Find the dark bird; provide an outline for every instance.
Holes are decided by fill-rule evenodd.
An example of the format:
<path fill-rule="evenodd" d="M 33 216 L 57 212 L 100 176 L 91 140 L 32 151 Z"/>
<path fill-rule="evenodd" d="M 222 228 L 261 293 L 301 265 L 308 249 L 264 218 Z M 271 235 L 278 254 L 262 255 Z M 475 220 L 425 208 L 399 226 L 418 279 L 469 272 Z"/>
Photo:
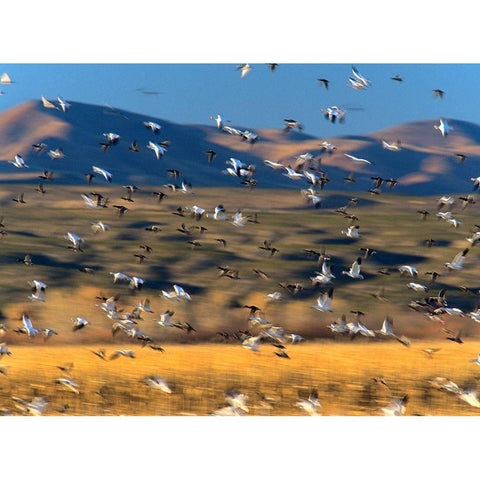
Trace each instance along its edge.
<path fill-rule="evenodd" d="M 152 251 L 152 247 L 148 246 L 150 245 L 143 244 L 142 245 L 138 246 L 142 249 L 147 253 L 151 253 Z"/>
<path fill-rule="evenodd" d="M 93 268 L 89 267 L 80 267 L 79 270 L 81 272 L 89 274 L 94 274 L 95 272 L 95 270 Z"/>
<path fill-rule="evenodd" d="M 38 185 L 39 186 L 35 188 L 35 192 L 36 191 L 42 194 L 42 195 L 46 193 L 47 193 L 45 189 L 44 188 L 43 183 L 40 182 Z"/>
<path fill-rule="evenodd" d="M 26 202 L 24 199 L 24 194 L 22 191 L 17 197 L 17 198 L 12 199 L 12 201 L 23 204 L 27 203 Z"/>
<path fill-rule="evenodd" d="M 167 169 L 167 172 L 170 178 L 178 178 L 181 174 L 182 173 L 178 170 L 174 169 Z"/>
<path fill-rule="evenodd" d="M 158 203 L 160 203 L 164 198 L 168 198 L 168 195 L 162 192 L 152 192 L 152 195 L 156 195 L 157 197 Z"/>
<path fill-rule="evenodd" d="M 434 243 L 436 243 L 434 239 L 429 239 L 425 240 L 425 241 L 427 248 L 430 248 L 436 244 Z"/>
<path fill-rule="evenodd" d="M 356 183 L 356 179 L 354 178 L 354 174 L 352 171 L 347 177 L 343 177 L 344 181 L 348 183 Z"/>
<path fill-rule="evenodd" d="M 433 271 L 432 272 L 428 272 L 424 273 L 427 275 L 431 275 L 432 277 L 431 281 L 432 283 L 435 282 L 438 277 L 442 275 L 436 272 L 437 271 Z"/>
<path fill-rule="evenodd" d="M 250 310 L 249 315 L 250 316 L 255 316 L 256 313 L 263 310 L 260 309 L 260 308 L 254 305 L 243 305 L 242 308 L 246 308 Z"/>
<path fill-rule="evenodd" d="M 318 78 L 317 80 L 322 86 L 323 84 L 328 91 L 330 81 L 324 78 Z"/>
<path fill-rule="evenodd" d="M 32 255 L 30 254 L 26 254 L 24 258 L 17 258 L 17 262 L 20 262 L 25 264 L 26 265 L 32 265 Z"/>
<path fill-rule="evenodd" d="M 103 152 L 106 152 L 112 145 L 111 143 L 99 142 L 99 146 L 100 145 Z"/>
<path fill-rule="evenodd" d="M 212 163 L 213 162 L 216 155 L 216 152 L 210 149 L 204 153 L 206 153 L 208 157 L 208 163 Z"/>
<path fill-rule="evenodd" d="M 274 354 L 281 358 L 291 359 L 287 353 L 284 349 L 280 349 L 276 351 L 275 350 Z"/>
<path fill-rule="evenodd" d="M 148 347 L 149 346 L 152 349 L 156 351 L 164 352 L 165 351 L 164 348 L 159 345 L 153 343 L 149 343 Z"/>
<path fill-rule="evenodd" d="M 460 338 L 461 334 L 461 330 L 459 330 L 455 337 L 446 337 L 446 339 L 454 342 L 460 344 L 464 343 L 462 339 Z"/>
<path fill-rule="evenodd" d="M 224 248 L 227 246 L 227 241 L 225 239 L 221 238 L 217 238 L 214 240 L 222 244 Z"/>
<path fill-rule="evenodd" d="M 464 162 L 467 158 L 467 156 L 463 154 L 457 153 L 455 155 L 459 161 L 459 162 L 463 164 Z"/>
<path fill-rule="evenodd" d="M 95 175 L 91 173 L 87 173 L 86 175 L 85 173 L 86 180 L 87 178 L 87 183 L 90 184 L 92 183 L 93 178 L 95 178 Z"/>
<path fill-rule="evenodd" d="M 398 183 L 399 182 L 395 179 L 392 178 L 384 180 L 384 181 L 387 185 L 389 189 L 393 189 Z"/>
<path fill-rule="evenodd" d="M 396 76 L 391 77 L 391 79 L 398 82 L 402 82 L 403 80 L 404 79 L 400 76 L 398 75 L 394 75 Z"/>
<path fill-rule="evenodd" d="M 275 71 L 278 65 L 277 63 L 269 63 L 268 66 L 270 71 L 273 72 Z"/>
<path fill-rule="evenodd" d="M 427 217 L 430 213 L 428 211 L 424 210 L 418 210 L 417 213 L 419 213 L 421 215 L 421 219 L 424 220 L 426 220 Z"/>
<path fill-rule="evenodd" d="M 32 146 L 35 153 L 40 154 L 46 151 L 47 145 L 44 143 L 41 143 L 37 144 L 33 144 Z"/>
<path fill-rule="evenodd" d="M 129 210 L 127 207 L 120 205 L 113 205 L 113 207 L 118 209 L 118 213 L 119 217 L 122 217 L 125 213 L 125 212 Z"/>
<path fill-rule="evenodd" d="M 53 175 L 54 173 L 55 172 L 51 171 L 44 170 L 42 175 L 40 175 L 37 177 L 43 180 L 50 181 L 54 180 L 53 179 Z"/>
<path fill-rule="evenodd" d="M 438 89 L 434 89 L 432 90 L 434 98 L 439 98 L 443 99 L 445 94 L 446 93 L 442 90 Z"/>
<path fill-rule="evenodd" d="M 258 276 L 264 280 L 268 280 L 269 278 L 269 277 L 266 273 L 261 270 L 255 269 L 253 269 L 253 272 Z"/>
<path fill-rule="evenodd" d="M 152 226 L 145 227 L 146 232 L 147 231 L 156 232 L 160 232 L 161 230 L 161 228 L 159 226 L 155 225 L 150 225 Z"/>
<path fill-rule="evenodd" d="M 370 248 L 366 247 L 367 248 L 359 248 L 361 249 L 359 250 L 364 252 L 364 258 L 367 259 L 371 257 L 373 255 L 377 253 L 376 251 Z"/>
<path fill-rule="evenodd" d="M 96 351 L 91 351 L 93 354 L 105 361 L 107 360 L 106 356 L 106 352 L 105 349 L 100 349 Z"/>
<path fill-rule="evenodd" d="M 135 257 L 138 258 L 139 264 L 142 264 L 144 262 L 145 258 L 148 258 L 145 255 L 141 254 L 134 254 Z"/>
<path fill-rule="evenodd" d="M 377 272 L 383 275 L 390 275 L 390 272 L 388 267 L 383 267 L 379 269 L 378 268 Z"/>
<path fill-rule="evenodd" d="M 133 152 L 138 153 L 139 151 L 139 147 L 137 142 L 134 138 L 131 143 L 129 147 L 129 150 Z"/>

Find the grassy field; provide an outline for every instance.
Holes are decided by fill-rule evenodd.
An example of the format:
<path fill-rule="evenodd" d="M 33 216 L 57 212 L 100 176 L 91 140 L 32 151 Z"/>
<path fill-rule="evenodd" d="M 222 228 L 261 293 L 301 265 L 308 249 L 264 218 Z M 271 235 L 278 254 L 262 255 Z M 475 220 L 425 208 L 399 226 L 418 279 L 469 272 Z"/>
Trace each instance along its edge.
<path fill-rule="evenodd" d="M 411 264 L 420 270 L 418 282 L 429 286 L 432 293 L 446 287 L 449 305 L 468 310 L 474 309 L 480 297 L 457 288 L 463 284 L 475 292 L 480 287 L 475 273 L 478 256 L 476 247 L 469 253 L 464 271 L 449 273 L 442 265 L 468 245 L 465 239 L 478 218 L 477 204 L 462 210 L 459 205 L 454 207 L 454 215 L 464 223 L 457 229 L 436 218 L 436 199 L 388 194 L 377 196 L 359 192 L 359 206 L 347 210 L 357 216 L 362 237 L 357 240 L 346 239 L 341 233 L 350 221 L 334 211 L 347 203 L 350 195 L 340 192 L 325 192 L 323 208 L 317 210 L 305 204 L 298 190 L 197 189 L 192 196 L 171 192 L 160 205 L 147 187 L 135 194 L 133 204 L 120 200 L 125 191 L 119 186 L 91 186 L 69 187 L 48 183 L 46 195 L 40 195 L 28 186 L 6 185 L 0 197 L 1 212 L 6 233 L 0 242 L 0 302 L 4 323 L 13 331 L 23 311 L 28 311 L 37 328 L 50 327 L 60 332 L 55 342 L 111 342 L 110 321 L 101 315 L 96 296 L 119 295 L 119 307 L 127 311 L 143 297 L 150 297 L 155 316 L 169 308 L 174 308 L 177 321 L 189 321 L 197 330 L 195 337 L 159 329 L 147 314 L 141 330 L 161 341 L 210 341 L 218 330 L 247 328 L 246 311 L 240 307 L 245 304 L 256 304 L 276 324 L 310 338 L 330 336 L 325 326 L 342 313 L 358 308 L 366 313 L 364 320 L 368 327 L 379 328 L 386 313 L 393 317 L 398 333 L 416 337 L 439 338 L 438 327 L 407 307 L 409 301 L 426 295 L 408 290 L 405 285 L 413 279 L 399 276 L 398 265 Z M 313 287 L 309 278 L 319 268 L 316 259 L 308 256 L 303 249 L 323 250 L 330 256 L 335 277 L 334 313 L 320 313 L 310 308 L 324 288 Z M 187 214 L 183 218 L 171 213 L 177 208 L 198 205 L 210 212 L 221 202 L 231 216 L 239 207 L 246 214 L 258 213 L 258 223 L 249 223 L 243 228 L 206 218 L 196 221 Z M 111 199 L 110 205 L 127 204 L 130 210 L 121 218 L 114 207 L 93 209 L 84 206 L 80 193 L 96 191 Z M 361 252 L 360 247 L 371 247 L 378 252 L 362 264 L 363 281 L 352 280 L 342 274 Z M 143 291 L 134 293 L 125 286 L 112 284 L 111 270 L 139 276 L 145 280 Z M 191 304 L 173 304 L 158 296 L 162 289 L 170 289 L 174 283 L 182 285 L 193 297 Z M 30 290 L 27 281 L 35 279 L 47 282 L 46 302 L 41 304 L 28 301 Z M 477 336 L 476 324 L 452 317 L 447 320 L 453 329 L 462 327 L 464 336 Z M 64 236 L 70 230 L 85 239 L 84 252 L 72 252 Z M 86 317 L 92 323 L 86 331 L 71 333 L 71 317 Z M 279 282 L 303 284 L 304 292 L 294 297 L 282 291 Z M 240 279 L 219 278 L 217 265 L 227 265 L 239 271 Z M 286 295 L 283 304 L 266 304 L 265 295 L 278 290 Z M 99 219 L 111 225 L 107 232 L 94 234 L 89 227 Z M 133 254 L 143 253 L 140 244 L 150 244 L 152 251 L 141 265 Z M 257 247 L 268 239 L 280 252 L 273 256 Z M 384 286 L 387 302 L 380 302 L 370 296 Z M 5 339 L 9 343 L 25 342 L 24 338 L 9 331 Z M 10 200 L 21 191 L 25 192 L 26 205 L 18 205 Z M 28 266 L 16 261 L 27 253 L 33 254 L 33 265 Z M 432 285 L 425 271 L 439 271 L 443 275 Z M 192 231 L 191 237 L 177 232 L 182 222 Z M 427 209 L 432 213 L 426 221 L 421 221 L 418 209 Z M 254 274 L 253 269 L 265 271 L 270 277 L 265 281 Z M 95 274 L 89 275 L 78 271 L 83 266 L 93 267 Z M 434 247 L 428 249 L 423 241 L 430 238 L 437 240 Z M 380 267 L 390 268 L 391 276 L 376 273 Z M 144 229 L 157 224 L 162 231 L 152 232 Z M 201 246 L 193 248 L 187 241 L 198 240 Z M 201 225 L 208 230 L 201 235 L 195 228 Z M 228 245 L 223 248 L 216 238 L 224 238 Z"/>
<path fill-rule="evenodd" d="M 449 394 L 432 389 L 427 380 L 437 376 L 450 378 L 463 387 L 476 388 L 478 366 L 468 361 L 480 352 L 479 325 L 469 318 L 444 315 L 444 325 L 428 321 L 424 315 L 408 308 L 409 301 L 426 296 L 406 288 L 412 278 L 399 275 L 398 265 L 413 264 L 420 272 L 417 282 L 427 285 L 432 295 L 445 287 L 449 306 L 473 310 L 478 304 L 477 247 L 471 248 L 462 271 L 450 273 L 443 265 L 470 244 L 466 241 L 479 216 L 476 203 L 463 211 L 458 201 L 452 212 L 463 223 L 456 229 L 435 217 L 437 198 L 405 196 L 388 193 L 377 196 L 358 192 L 359 206 L 347 208 L 356 217 L 362 237 L 356 241 L 340 235 L 350 222 L 335 210 L 347 204 L 350 193 L 325 191 L 322 207 L 317 210 L 306 204 L 298 190 L 194 189 L 193 195 L 170 192 L 162 204 L 150 193 L 159 187 L 144 188 L 133 195 L 134 203 L 121 200 L 126 191 L 119 186 L 67 186 L 46 184 L 44 196 L 25 185 L 5 185 L 0 196 L 4 233 L 0 241 L 0 294 L 2 337 L 14 354 L 0 360 L 7 368 L 7 376 L 0 375 L 0 406 L 15 412 L 11 395 L 27 399 L 40 394 L 49 399 L 48 414 L 61 415 L 63 405 L 68 403 L 67 415 L 207 415 L 223 404 L 225 390 L 238 389 L 250 395 L 250 414 L 293 415 L 303 414 L 294 405 L 298 397 L 306 398 L 310 389 L 317 387 L 324 415 L 375 415 L 393 398 L 409 393 L 408 415 L 476 415 L 477 410 Z M 217 331 L 232 332 L 247 328 L 258 333 L 248 322 L 248 311 L 241 306 L 255 304 L 274 325 L 307 338 L 307 343 L 287 347 L 291 360 L 275 357 L 272 346 L 263 345 L 259 354 L 243 349 L 238 343 L 224 344 Z M 118 296 L 118 308 L 128 313 L 143 298 L 149 297 L 154 314 L 144 313 L 137 328 L 166 348 L 164 353 L 153 351 L 120 333 L 112 337 L 111 322 L 98 307 L 100 297 Z M 396 342 L 336 339 L 326 326 L 344 313 L 350 322 L 356 320 L 350 310 L 364 311 L 363 321 L 369 328 L 379 329 L 386 315 L 393 317 L 396 334 L 409 337 L 413 345 L 408 349 Z M 314 287 L 309 279 L 320 266 L 304 249 L 327 250 L 335 277 L 332 312 L 322 313 L 310 308 L 326 287 Z M 172 215 L 177 208 L 198 205 L 210 212 L 220 203 L 231 217 L 238 208 L 251 217 L 258 213 L 258 221 L 239 229 L 229 222 Z M 27 312 L 36 328 L 53 328 L 59 333 L 47 341 L 16 334 L 23 311 Z M 53 382 L 62 373 L 55 366 L 73 361 L 72 377 L 80 384 L 80 395 L 62 389 Z M 361 247 L 373 248 L 377 253 L 362 263 L 363 282 L 341 275 L 361 253 Z M 174 321 L 193 324 L 196 333 L 158 326 L 153 320 L 167 309 L 175 310 Z M 121 347 L 135 350 L 137 357 L 105 362 L 90 353 L 101 345 L 109 352 Z M 112 282 L 111 272 L 119 271 L 145 279 L 144 288 L 138 292 Z M 151 390 L 140 381 L 147 375 L 159 375 L 173 386 L 172 396 Z M 192 302 L 170 302 L 160 296 L 162 290 L 170 290 L 173 284 L 180 284 L 191 294 Z M 95 191 L 110 198 L 109 208 L 87 208 L 79 194 Z M 46 302 L 31 302 L 28 281 L 36 279 L 47 283 Z M 64 237 L 69 230 L 85 239 L 83 253 L 70 250 Z M 226 265 L 239 271 L 239 279 L 219 278 L 217 265 Z M 299 295 L 291 296 L 278 284 L 300 282 L 305 287 Z M 462 332 L 463 346 L 445 340 L 444 328 Z M 72 317 L 85 317 L 91 323 L 83 330 L 72 332 Z M 108 232 L 93 234 L 90 225 L 100 219 L 110 225 Z M 281 290 L 284 301 L 268 304 L 264 295 Z M 260 406 L 258 391 L 274 399 L 271 410 Z M 268 239 L 280 252 L 273 256 L 258 248 Z M 141 264 L 134 255 L 142 253 L 141 244 L 148 244 L 152 249 Z M 441 347 L 433 359 L 428 359 L 421 348 Z M 16 204 L 10 200 L 23 191 L 27 204 Z M 383 286 L 387 301 L 378 301 L 373 295 Z M 33 266 L 18 262 L 26 253 L 32 254 Z M 434 284 L 425 273 L 434 270 L 442 274 Z M 126 205 L 129 209 L 121 218 L 113 205 Z M 425 222 L 416 211 L 425 209 L 432 213 Z M 177 231 L 182 223 L 192 232 L 189 236 Z M 268 279 L 259 278 L 252 269 L 266 271 Z M 373 381 L 373 377 L 383 377 L 389 388 Z M 89 266 L 95 274 L 85 274 L 78 269 Z M 378 268 L 389 268 L 390 275 L 379 275 Z M 425 246 L 425 239 L 435 239 L 433 248 Z M 160 227 L 157 233 L 145 229 L 152 225 Z M 104 386 L 104 396 L 94 393 Z M 198 248 L 187 242 L 198 240 Z M 226 240 L 224 248 L 217 239 Z M 195 227 L 207 229 L 201 234 Z"/>
<path fill-rule="evenodd" d="M 307 398 L 312 387 L 318 390 L 322 415 L 381 415 L 380 409 L 393 399 L 409 394 L 406 415 L 478 415 L 478 410 L 448 393 L 430 387 L 429 380 L 439 376 L 449 378 L 463 388 L 476 388 L 480 380 L 480 367 L 468 361 L 480 352 L 480 342 L 471 342 L 460 345 L 445 343 L 417 342 L 408 349 L 396 343 L 339 343 L 324 341 L 290 346 L 290 360 L 276 357 L 271 346 L 266 345 L 256 354 L 235 345 L 166 345 L 163 353 L 135 347 L 136 359 L 124 358 L 104 362 L 89 351 L 101 346 L 12 346 L 12 356 L 2 358 L 1 365 L 6 367 L 8 374 L 0 376 L 0 407 L 18 415 L 12 396 L 29 400 L 36 395 L 45 396 L 49 402 L 46 415 L 207 415 L 224 405 L 224 392 L 232 389 L 249 395 L 249 415 L 304 415 L 295 405 L 298 398 Z M 68 375 L 79 385 L 80 394 L 75 393 L 55 384 L 55 378 L 66 377 L 57 367 L 71 362 L 74 366 Z M 169 395 L 148 387 L 140 381 L 151 374 L 165 379 L 173 392 Z M 421 351 L 428 346 L 441 349 L 430 359 Z M 270 409 L 261 406 L 259 392 L 272 399 Z M 374 382 L 374 378 L 382 378 L 387 386 Z M 114 348 L 104 345 L 108 355 Z"/>

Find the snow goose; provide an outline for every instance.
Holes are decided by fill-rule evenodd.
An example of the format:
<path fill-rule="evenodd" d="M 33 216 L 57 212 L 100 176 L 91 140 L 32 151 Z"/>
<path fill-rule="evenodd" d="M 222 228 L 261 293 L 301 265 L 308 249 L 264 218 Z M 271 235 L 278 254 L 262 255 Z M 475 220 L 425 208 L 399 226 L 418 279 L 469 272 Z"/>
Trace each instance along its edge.
<path fill-rule="evenodd" d="M 69 241 L 74 245 L 71 247 L 67 248 L 71 248 L 75 251 L 79 250 L 78 251 L 82 252 L 81 243 L 82 245 L 84 243 L 84 239 L 71 232 L 67 232 L 67 235 L 63 237 Z"/>
<path fill-rule="evenodd" d="M 313 389 L 308 398 L 309 399 L 298 399 L 295 405 L 306 413 L 312 416 L 316 416 L 320 415 L 319 411 L 321 407 L 318 397 L 318 393 L 316 389 Z"/>
<path fill-rule="evenodd" d="M 154 134 L 156 134 L 160 131 L 162 127 L 157 123 L 152 121 L 144 121 L 143 124 L 147 129 L 151 129 Z"/>
<path fill-rule="evenodd" d="M 144 383 L 148 386 L 153 389 L 156 389 L 168 394 L 171 394 L 172 392 L 171 388 L 170 388 L 165 380 L 159 377 L 155 376 L 149 376 L 145 378 L 141 381 Z"/>
<path fill-rule="evenodd" d="M 439 120 L 439 125 L 434 125 L 434 129 L 439 130 L 442 136 L 444 137 L 448 135 L 449 133 L 449 131 L 453 131 L 455 129 L 454 128 L 449 126 L 447 122 L 442 119 Z"/>
<path fill-rule="evenodd" d="M 166 145 L 164 144 L 160 144 L 150 141 L 149 141 L 146 148 L 147 148 L 151 150 L 155 153 L 157 160 L 160 160 L 167 151 Z"/>
<path fill-rule="evenodd" d="M 388 406 L 381 409 L 382 413 L 386 416 L 401 416 L 405 413 L 407 404 L 409 399 L 409 395 L 404 395 L 403 397 L 393 400 Z"/>
<path fill-rule="evenodd" d="M 429 288 L 421 284 L 413 282 L 411 282 L 407 284 L 407 288 L 411 289 L 415 291 L 427 291 L 428 289 Z"/>
<path fill-rule="evenodd" d="M 341 234 L 347 236 L 345 237 L 350 238 L 355 239 L 360 237 L 361 236 L 359 232 L 359 226 L 349 226 L 346 231 L 342 230 L 341 233 Z"/>
<path fill-rule="evenodd" d="M 317 310 L 325 312 L 331 312 L 333 311 L 330 307 L 332 301 L 334 289 L 333 287 L 330 287 L 329 290 L 322 295 L 318 297 L 316 305 L 312 305 L 311 307 Z"/>
<path fill-rule="evenodd" d="M 110 228 L 108 224 L 107 224 L 102 221 L 97 221 L 99 222 L 92 223 L 91 228 L 94 233 L 105 232 Z"/>
<path fill-rule="evenodd" d="M 239 64 L 241 65 L 237 65 L 236 68 L 237 70 L 241 70 L 241 78 L 243 78 L 250 72 L 251 68 L 252 67 L 248 64 Z"/>
<path fill-rule="evenodd" d="M 456 255 L 452 261 L 453 262 L 446 262 L 445 265 L 448 269 L 454 270 L 458 270 L 463 269 L 463 265 L 465 260 L 465 258 L 470 249 L 466 248 L 461 252 Z"/>
<path fill-rule="evenodd" d="M 16 156 L 15 154 L 14 160 L 8 162 L 18 168 L 29 168 L 29 167 L 21 156 L 17 154 Z"/>
<path fill-rule="evenodd" d="M 47 287 L 47 285 L 46 284 L 42 282 L 37 280 L 33 280 L 28 282 L 32 289 L 32 294 L 28 298 L 32 300 L 33 301 L 39 301 L 44 302 L 45 300 L 44 294 Z"/>
<path fill-rule="evenodd" d="M 89 323 L 85 318 L 79 317 L 77 317 L 72 319 L 73 325 L 73 330 L 74 332 L 81 329 L 85 328 Z"/>
<path fill-rule="evenodd" d="M 80 393 L 78 384 L 71 379 L 65 378 L 58 378 L 55 380 L 55 384 L 59 385 L 73 392 L 78 395 Z"/>
<path fill-rule="evenodd" d="M 22 313 L 22 323 L 23 325 L 19 327 L 16 331 L 18 333 L 22 333 L 27 334 L 27 336 L 31 338 L 36 336 L 39 332 L 40 331 L 35 328 L 34 328 L 29 318 L 26 313 Z"/>
<path fill-rule="evenodd" d="M 281 174 L 293 180 L 298 180 L 305 177 L 306 176 L 302 173 L 297 172 L 290 167 L 284 167 L 286 173 Z"/>
<path fill-rule="evenodd" d="M 355 279 L 359 279 L 363 280 L 364 278 L 360 273 L 362 259 L 359 256 L 352 264 L 350 270 L 348 271 L 342 271 L 342 274 L 348 275 L 350 277 Z"/>
<path fill-rule="evenodd" d="M 92 166 L 92 170 L 96 173 L 103 176 L 108 183 L 111 183 L 112 181 L 112 174 L 109 172 L 103 169 L 96 166 Z"/>
<path fill-rule="evenodd" d="M 368 160 L 361 158 L 355 157 L 355 156 L 344 153 L 344 155 L 351 159 L 354 163 L 362 165 L 374 165 L 374 163 Z"/>
<path fill-rule="evenodd" d="M 60 109 L 65 113 L 66 111 L 71 105 L 60 97 L 59 95 L 57 98 L 57 99 Z"/>
<path fill-rule="evenodd" d="M 415 267 L 408 265 L 404 265 L 399 267 L 398 268 L 398 269 L 401 275 L 406 274 L 404 273 L 408 274 L 413 277 L 417 277 L 418 275 L 418 271 Z"/>

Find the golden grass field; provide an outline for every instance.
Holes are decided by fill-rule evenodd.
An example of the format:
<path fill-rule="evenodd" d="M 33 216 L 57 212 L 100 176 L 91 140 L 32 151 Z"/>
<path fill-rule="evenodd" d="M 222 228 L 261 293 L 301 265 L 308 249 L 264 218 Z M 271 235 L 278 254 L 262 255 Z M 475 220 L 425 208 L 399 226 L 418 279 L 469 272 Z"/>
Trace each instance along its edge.
<path fill-rule="evenodd" d="M 307 398 L 312 387 L 318 389 L 322 415 L 382 415 L 380 410 L 394 398 L 409 394 L 406 415 L 477 415 L 479 410 L 456 398 L 453 394 L 434 389 L 427 381 L 438 376 L 450 379 L 463 388 L 476 388 L 480 380 L 480 367 L 469 361 L 480 352 L 480 341 L 470 341 L 460 345 L 447 342 L 413 342 L 409 349 L 395 342 L 355 343 L 321 341 L 289 346 L 290 359 L 276 358 L 270 345 L 263 345 L 260 352 L 254 353 L 236 345 L 199 344 L 186 346 L 167 344 L 163 353 L 146 348 L 133 348 L 137 357 L 103 361 L 92 354 L 101 345 L 37 346 L 18 345 L 11 348 L 12 355 L 1 359 L 0 364 L 6 367 L 7 375 L 0 375 L 0 408 L 18 414 L 11 397 L 19 397 L 29 401 L 35 396 L 45 396 L 48 401 L 47 415 L 168 415 L 208 415 L 224 404 L 224 391 L 239 391 L 249 396 L 249 415 L 272 415 L 281 416 L 304 415 L 294 404 L 298 398 Z M 57 367 L 70 362 L 74 364 L 69 376 L 79 385 L 80 394 L 76 394 L 54 383 L 55 379 L 65 376 Z M 165 379 L 173 391 L 170 395 L 148 387 L 140 381 L 149 374 Z M 261 406 L 259 392 L 272 399 L 271 409 Z M 425 348 L 441 348 L 430 360 L 421 350 Z M 132 348 L 132 345 L 105 345 L 107 355 L 117 348 Z M 388 388 L 376 382 L 372 378 L 383 378 Z M 102 388 L 103 397 L 97 393 Z"/>

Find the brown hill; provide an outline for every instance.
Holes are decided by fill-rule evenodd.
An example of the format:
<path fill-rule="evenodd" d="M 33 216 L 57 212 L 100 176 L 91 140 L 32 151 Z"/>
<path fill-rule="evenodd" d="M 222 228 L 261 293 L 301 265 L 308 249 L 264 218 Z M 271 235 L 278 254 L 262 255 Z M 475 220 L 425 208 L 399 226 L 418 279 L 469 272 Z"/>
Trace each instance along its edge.
<path fill-rule="evenodd" d="M 226 168 L 225 162 L 232 156 L 257 167 L 256 177 L 259 187 L 283 187 L 296 189 L 305 186 L 306 182 L 288 180 L 279 172 L 264 166 L 263 160 L 268 159 L 286 164 L 294 164 L 297 156 L 307 152 L 321 156 L 323 169 L 328 172 L 330 178 L 329 189 L 344 190 L 365 190 L 371 186 L 370 176 L 399 179 L 398 192 L 422 194 L 437 194 L 471 191 L 470 177 L 479 175 L 475 170 L 480 154 L 480 126 L 457 120 L 448 120 L 455 130 L 444 139 L 433 127 L 439 120 L 430 120 L 400 125 L 364 136 L 344 136 L 328 139 L 338 147 L 334 154 L 321 153 L 321 139 L 295 132 L 286 133 L 280 130 L 258 130 L 259 140 L 253 145 L 220 131 L 213 125 L 182 125 L 130 112 L 114 110 L 100 106 L 73 102 L 67 112 L 45 109 L 39 101 L 30 101 L 0 114 L 0 180 L 10 182 L 37 181 L 39 173 L 45 169 L 54 170 L 56 183 L 80 184 L 85 182 L 85 175 L 95 164 L 113 173 L 113 183 L 121 184 L 132 183 L 150 185 L 160 185 L 170 182 L 165 170 L 173 168 L 179 170 L 184 178 L 195 186 L 239 186 L 239 180 L 221 172 Z M 146 147 L 149 140 L 156 141 L 167 140 L 171 142 L 167 153 L 159 162 Z M 62 148 L 66 158 L 53 160 L 44 153 L 39 155 L 33 151 L 32 144 L 44 142 L 51 149 Z M 103 133 L 113 132 L 120 135 L 120 141 L 105 152 L 101 150 L 99 143 L 105 141 Z M 400 139 L 403 145 L 401 152 L 392 152 L 382 148 L 381 139 L 392 142 Z M 21 154 L 30 168 L 21 171 L 8 163 L 17 154 Z M 347 153 L 373 161 L 373 166 L 357 166 L 343 154 Z M 142 124 L 150 119 L 163 127 L 157 136 Z M 356 172 L 357 183 L 352 186 L 343 182 L 343 177 L 350 172 Z M 209 166 L 205 152 L 210 149 L 218 152 L 215 161 Z M 140 147 L 140 153 L 132 153 L 128 148 L 134 138 Z M 454 153 L 463 153 L 468 157 L 463 165 L 457 159 Z M 103 179 L 96 178 L 94 182 L 103 183 Z"/>

